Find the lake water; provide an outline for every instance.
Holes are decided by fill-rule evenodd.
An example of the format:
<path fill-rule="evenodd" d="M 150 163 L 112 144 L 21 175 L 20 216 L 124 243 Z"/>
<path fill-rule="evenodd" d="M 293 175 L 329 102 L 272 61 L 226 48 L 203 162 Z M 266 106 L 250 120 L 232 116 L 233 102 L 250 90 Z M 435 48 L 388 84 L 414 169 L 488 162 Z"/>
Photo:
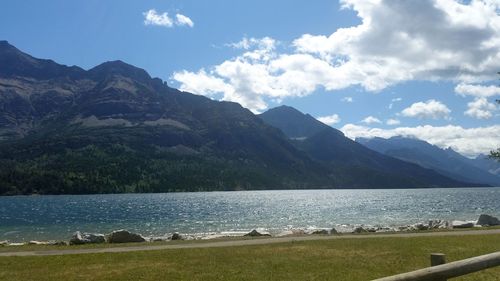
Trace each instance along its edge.
<path fill-rule="evenodd" d="M 21 241 L 36 240 L 69 239 L 74 231 L 105 233 L 122 228 L 141 233 L 147 236 L 161 236 L 175 231 L 188 234 L 199 234 L 248 231 L 255 228 L 266 228 L 272 233 L 278 233 L 287 229 L 310 228 L 330 228 L 338 224 L 361 224 L 387 226 L 394 226 L 424 222 L 430 219 L 461 220 L 475 220 L 482 212 L 500 217 L 500 188 L 461 188 L 459 189 L 411 189 L 389 190 L 303 190 L 269 191 L 214 192 L 154 194 L 88 195 L 62 196 L 26 196 L 0 197 L 0 240 Z"/>

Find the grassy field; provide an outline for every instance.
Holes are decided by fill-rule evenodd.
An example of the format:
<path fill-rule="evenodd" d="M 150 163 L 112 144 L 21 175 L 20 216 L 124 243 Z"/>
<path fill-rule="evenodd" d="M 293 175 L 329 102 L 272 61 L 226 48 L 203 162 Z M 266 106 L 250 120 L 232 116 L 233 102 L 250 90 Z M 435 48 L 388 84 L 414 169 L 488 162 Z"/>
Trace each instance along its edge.
<path fill-rule="evenodd" d="M 429 253 L 434 252 L 446 253 L 448 262 L 492 252 L 500 251 L 500 235 L 476 235 L 478 236 L 390 238 L 346 239 L 296 242 L 255 246 L 185 249 L 104 254 L 94 254 L 38 257 L 0 257 L 0 280 L 132 280 L 347 280 L 352 281 L 373 279 L 429 266 Z M 500 280 L 500 267 L 495 268 L 452 280 L 489 281 Z"/>

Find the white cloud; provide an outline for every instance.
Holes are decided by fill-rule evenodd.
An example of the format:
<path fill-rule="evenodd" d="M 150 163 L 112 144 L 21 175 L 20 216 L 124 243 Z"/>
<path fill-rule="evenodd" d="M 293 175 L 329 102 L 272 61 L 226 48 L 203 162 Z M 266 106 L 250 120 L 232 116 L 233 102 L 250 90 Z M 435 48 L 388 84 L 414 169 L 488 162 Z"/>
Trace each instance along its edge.
<path fill-rule="evenodd" d="M 463 96 L 468 96 L 481 97 L 485 98 L 500 95 L 500 87 L 492 85 L 488 86 L 480 85 L 474 85 L 461 83 L 455 87 L 455 92 Z"/>
<path fill-rule="evenodd" d="M 367 124 L 373 124 L 378 123 L 378 124 L 382 123 L 378 118 L 371 116 L 369 116 L 365 118 L 360 122 Z"/>
<path fill-rule="evenodd" d="M 172 27 L 174 23 L 172 19 L 169 17 L 167 12 L 161 13 L 163 14 L 158 14 L 156 10 L 155 9 L 151 9 L 148 11 L 143 13 L 144 17 L 145 17 L 144 22 L 145 25 L 151 25 L 168 27 Z"/>
<path fill-rule="evenodd" d="M 493 113 L 496 109 L 496 108 L 495 104 L 489 102 L 486 98 L 482 97 L 481 98 L 477 98 L 472 102 L 468 103 L 468 110 L 463 114 L 479 119 L 488 119 L 492 117 L 493 117 Z"/>
<path fill-rule="evenodd" d="M 481 153 L 486 154 L 490 151 L 500 147 L 500 125 L 486 127 L 472 128 L 464 128 L 460 126 L 455 126 L 451 125 L 438 127 L 428 125 L 413 127 L 402 127 L 391 129 L 372 128 L 353 124 L 347 124 L 340 129 L 348 137 L 352 139 L 359 137 L 370 138 L 376 137 L 389 138 L 395 136 L 413 137 L 424 140 L 434 145 L 444 148 L 450 147 L 460 153 L 469 157 L 474 157 Z"/>
<path fill-rule="evenodd" d="M 186 26 L 193 27 L 194 25 L 193 21 L 188 17 L 184 15 L 180 14 L 176 14 L 176 20 L 172 19 L 167 12 L 162 13 L 158 13 L 155 9 L 151 9 L 143 13 L 144 17 L 144 24 L 146 25 L 161 26 L 170 28 L 175 25 L 180 26 Z"/>
<path fill-rule="evenodd" d="M 227 44 L 225 45 L 233 48 L 238 49 L 248 50 L 252 48 L 257 48 L 262 50 L 271 51 L 275 49 L 277 43 L 274 39 L 269 37 L 257 38 L 253 38 L 244 37 L 243 39 L 238 42 L 234 43 Z"/>
<path fill-rule="evenodd" d="M 435 81 L 442 80 L 468 84 L 496 80 L 496 73 L 500 67 L 500 20 L 498 0 L 478 0 L 464 1 L 442 0 L 401 1 L 379 0 L 362 1 L 358 0 L 341 0 L 344 9 L 350 9 L 356 12 L 361 21 L 359 25 L 338 29 L 329 35 L 317 35 L 305 34 L 293 41 L 291 49 L 286 46 L 280 51 L 276 49 L 275 40 L 270 38 L 265 39 L 245 38 L 240 42 L 231 46 L 241 48 L 242 54 L 210 68 L 210 75 L 223 81 L 234 89 L 234 94 L 223 94 L 226 100 L 245 100 L 258 99 L 258 108 L 248 104 L 241 104 L 257 112 L 267 107 L 267 99 L 280 100 L 286 97 L 299 97 L 308 95 L 320 88 L 331 91 L 358 85 L 369 91 L 379 91 L 387 87 L 401 82 L 415 80 Z M 249 77 L 255 74 L 259 77 Z"/>
<path fill-rule="evenodd" d="M 352 97 L 345 97 L 341 99 L 341 101 L 349 103 L 352 103 L 354 101 Z"/>
<path fill-rule="evenodd" d="M 188 17 L 184 15 L 180 14 L 176 14 L 176 24 L 180 26 L 185 26 L 194 27 L 194 22 Z"/>
<path fill-rule="evenodd" d="M 321 117 L 319 117 L 316 119 L 323 123 L 331 126 L 332 125 L 339 123 L 341 121 L 340 117 L 336 114 L 333 114 L 333 115 Z"/>
<path fill-rule="evenodd" d="M 402 115 L 408 117 L 415 117 L 423 119 L 431 118 L 434 119 L 447 118 L 451 111 L 447 106 L 440 102 L 432 99 L 425 102 L 418 102 L 413 104 L 409 107 L 405 109 L 401 112 Z"/>
<path fill-rule="evenodd" d="M 395 119 L 388 119 L 386 122 L 386 124 L 391 126 L 398 125 L 401 123 L 399 120 Z"/>

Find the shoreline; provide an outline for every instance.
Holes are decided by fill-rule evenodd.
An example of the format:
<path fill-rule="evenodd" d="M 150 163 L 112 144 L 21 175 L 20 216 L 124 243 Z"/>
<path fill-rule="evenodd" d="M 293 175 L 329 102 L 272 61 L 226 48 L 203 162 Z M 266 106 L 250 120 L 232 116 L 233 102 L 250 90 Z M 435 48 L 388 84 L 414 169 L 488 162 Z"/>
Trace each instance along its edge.
<path fill-rule="evenodd" d="M 117 253 L 162 250 L 188 249 L 205 248 L 215 248 L 245 246 L 253 246 L 312 241 L 324 241 L 342 239 L 371 239 L 404 238 L 447 237 L 460 236 L 460 237 L 480 235 L 496 235 L 500 234 L 500 228 L 494 228 L 492 229 L 460 230 L 454 231 L 428 232 L 406 233 L 385 233 L 361 235 L 352 234 L 344 235 L 321 235 L 299 236 L 277 237 L 270 237 L 249 239 L 219 240 L 212 240 L 201 243 L 196 243 L 188 241 L 181 241 L 185 243 L 146 243 L 124 244 L 96 244 L 91 247 L 75 247 L 71 246 L 61 247 L 52 247 L 36 246 L 31 248 L 22 246 L 16 247 L 12 247 L 14 251 L 0 251 L 0 257 L 56 256 L 65 255 L 107 253 Z"/>
<path fill-rule="evenodd" d="M 93 233 L 76 231 L 72 236 L 66 239 L 28 240 L 15 241 L 9 240 L 0 240 L 0 247 L 4 246 L 43 245 L 71 245 L 88 244 L 141 242 L 145 243 L 154 242 L 165 242 L 177 240 L 185 240 L 189 241 L 239 238 L 248 237 L 270 237 L 274 238 L 293 237 L 302 237 L 324 235 L 376 234 L 399 234 L 433 232 L 460 230 L 482 230 L 492 229 L 488 226 L 500 226 L 500 221 L 495 217 L 487 214 L 483 214 L 476 220 L 461 221 L 457 220 L 430 220 L 426 222 L 421 222 L 396 226 L 369 225 L 363 224 L 337 224 L 330 228 L 319 228 L 315 227 L 299 228 L 290 228 L 271 232 L 264 228 L 257 228 L 249 230 L 227 231 L 199 233 L 181 233 L 175 232 L 169 233 L 159 236 L 144 236 L 139 233 L 134 233 L 123 229 L 113 231 L 107 234 Z M 126 237 L 122 241 L 114 242 L 109 239 L 113 234 L 121 231 Z M 132 236 L 139 237 L 133 241 L 128 241 Z"/>
<path fill-rule="evenodd" d="M 288 189 L 276 189 L 272 188 L 266 189 L 245 189 L 223 190 L 211 190 L 189 191 L 156 192 L 135 192 L 131 193 L 127 192 L 117 193 L 94 193 L 72 194 L 41 194 L 37 193 L 25 194 L 0 194 L 0 197 L 24 197 L 67 196 L 85 196 L 108 195 L 125 195 L 148 194 L 154 195 L 155 194 L 172 194 L 195 193 L 212 193 L 243 192 L 288 191 L 312 191 L 335 190 L 357 190 L 361 191 L 372 190 L 409 190 L 448 189 L 468 189 L 472 188 L 475 189 L 500 188 L 500 186 L 482 185 L 477 186 L 452 186 L 448 187 L 444 186 L 415 187 L 379 188 L 348 188 L 340 187 L 332 188 L 328 187 L 322 188 L 321 187 L 297 189 L 298 188 Z"/>

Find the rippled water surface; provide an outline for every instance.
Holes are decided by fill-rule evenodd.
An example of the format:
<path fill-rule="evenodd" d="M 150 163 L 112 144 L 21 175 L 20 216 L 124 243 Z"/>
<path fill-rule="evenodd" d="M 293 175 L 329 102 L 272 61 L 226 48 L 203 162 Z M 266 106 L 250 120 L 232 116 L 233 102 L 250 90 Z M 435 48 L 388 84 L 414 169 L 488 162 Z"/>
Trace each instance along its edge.
<path fill-rule="evenodd" d="M 500 188 L 463 188 L 457 189 L 359 190 L 310 190 L 185 193 L 57 196 L 28 196 L 0 197 L 0 240 L 23 241 L 31 240 L 68 239 L 75 230 L 104 233 L 123 228 L 151 236 L 159 236 L 176 231 L 183 233 L 218 233 L 228 231 L 246 231 L 257 227 L 266 228 L 273 233 L 292 228 L 323 227 L 331 227 L 337 224 L 362 224 L 392 226 L 414 223 L 434 219 L 444 219 L 475 220 L 482 212 L 500 216 Z"/>

